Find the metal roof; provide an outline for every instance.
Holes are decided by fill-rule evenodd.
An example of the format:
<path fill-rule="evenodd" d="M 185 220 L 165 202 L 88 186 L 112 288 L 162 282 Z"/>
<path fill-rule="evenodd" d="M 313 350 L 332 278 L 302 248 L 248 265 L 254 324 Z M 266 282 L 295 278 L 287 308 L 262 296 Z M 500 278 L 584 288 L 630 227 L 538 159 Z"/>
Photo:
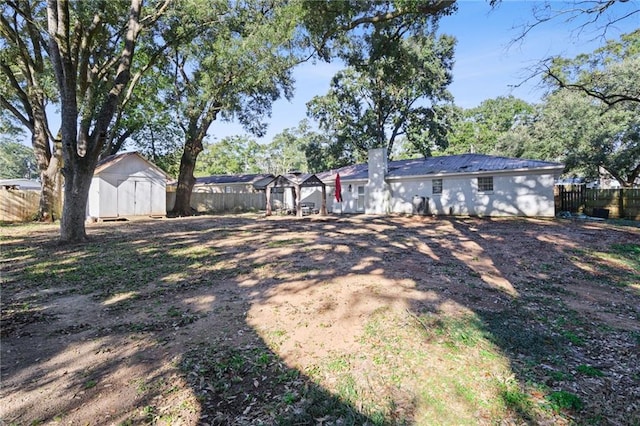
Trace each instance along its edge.
<path fill-rule="evenodd" d="M 334 170 L 317 173 L 318 177 L 323 180 L 333 178 L 335 178 L 336 173 L 340 174 L 341 179 L 353 180 L 362 179 L 368 179 L 368 163 L 360 164 L 347 166 Z"/>
<path fill-rule="evenodd" d="M 196 184 L 252 184 L 264 179 L 271 178 L 275 177 L 271 174 L 239 174 L 237 175 L 214 175 L 203 177 L 196 178 Z"/>
<path fill-rule="evenodd" d="M 314 174 L 306 173 L 287 173 L 289 174 L 280 175 L 274 178 L 267 186 L 285 187 L 289 187 L 297 185 L 304 187 L 324 186 L 324 184 L 318 176 Z"/>
<path fill-rule="evenodd" d="M 516 170 L 550 169 L 561 170 L 564 166 L 559 163 L 537 160 L 503 157 L 480 154 L 462 154 L 457 155 L 430 157 L 418 159 L 400 160 L 388 162 L 387 178 L 453 174 L 464 173 L 493 172 Z M 368 164 L 364 163 L 344 167 L 336 170 L 319 173 L 318 176 L 322 179 L 332 178 L 336 173 L 340 174 L 341 179 L 345 180 L 368 179 Z"/>

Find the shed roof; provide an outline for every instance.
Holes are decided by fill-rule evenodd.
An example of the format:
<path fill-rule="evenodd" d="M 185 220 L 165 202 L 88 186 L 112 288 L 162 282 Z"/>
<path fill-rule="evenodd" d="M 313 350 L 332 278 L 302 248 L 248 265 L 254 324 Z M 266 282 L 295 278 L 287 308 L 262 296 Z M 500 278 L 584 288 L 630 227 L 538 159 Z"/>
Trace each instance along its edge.
<path fill-rule="evenodd" d="M 139 158 L 150 165 L 151 167 L 155 169 L 167 178 L 169 178 L 169 176 L 166 172 L 156 165 L 147 159 L 137 151 L 127 152 L 115 154 L 104 158 L 98 162 L 94 171 L 94 175 L 97 175 L 116 164 L 128 158 L 138 157 Z"/>
<path fill-rule="evenodd" d="M 480 154 L 462 154 L 457 155 L 430 157 L 415 159 L 389 161 L 387 177 L 407 177 L 433 175 L 439 175 L 463 173 L 492 172 L 519 170 L 529 170 L 542 169 L 559 170 L 565 167 L 559 163 L 537 160 L 503 157 Z M 322 179 L 329 179 L 337 173 L 345 180 L 368 179 L 368 163 L 345 166 L 336 170 L 324 172 L 317 174 Z"/>

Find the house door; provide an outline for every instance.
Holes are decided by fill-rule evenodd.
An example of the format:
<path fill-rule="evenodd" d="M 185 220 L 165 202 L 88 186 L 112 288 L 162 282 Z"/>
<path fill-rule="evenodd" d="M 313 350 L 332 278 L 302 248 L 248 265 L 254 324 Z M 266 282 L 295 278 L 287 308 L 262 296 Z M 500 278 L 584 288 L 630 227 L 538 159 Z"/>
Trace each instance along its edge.
<path fill-rule="evenodd" d="M 365 187 L 363 186 L 358 186 L 357 189 L 357 212 L 361 212 L 365 210 Z"/>

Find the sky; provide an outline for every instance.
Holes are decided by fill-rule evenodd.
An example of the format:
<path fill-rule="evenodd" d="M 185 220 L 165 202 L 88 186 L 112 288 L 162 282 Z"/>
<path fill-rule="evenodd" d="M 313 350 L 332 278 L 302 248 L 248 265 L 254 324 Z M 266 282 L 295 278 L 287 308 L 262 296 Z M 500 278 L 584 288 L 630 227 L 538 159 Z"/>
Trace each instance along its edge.
<path fill-rule="evenodd" d="M 484 100 L 504 96 L 512 95 L 531 103 L 538 103 L 544 94 L 544 88 L 539 86 L 540 79 L 526 79 L 532 74 L 529 70 L 544 58 L 557 55 L 572 57 L 580 53 L 588 53 L 605 43 L 603 32 L 596 26 L 591 26 L 580 32 L 580 21 L 567 22 L 563 19 L 557 19 L 536 28 L 520 42 L 511 43 L 519 35 L 523 25 L 532 20 L 534 7 L 541 6 L 542 2 L 504 0 L 493 10 L 485 0 L 463 0 L 458 2 L 458 12 L 441 20 L 439 32 L 454 35 L 457 39 L 452 83 L 449 88 L 454 96 L 455 104 L 461 107 L 470 108 L 477 106 Z M 315 96 L 327 94 L 331 77 L 341 68 L 341 64 L 329 63 L 306 64 L 299 66 L 294 72 L 296 87 L 295 97 L 291 101 L 279 100 L 274 105 L 267 134 L 262 138 L 253 138 L 262 143 L 270 143 L 273 137 L 285 129 L 297 127 L 299 122 L 306 118 L 306 103 Z M 211 126 L 209 133 L 210 139 L 219 140 L 227 136 L 246 134 L 240 124 L 218 121 Z M 616 38 L 620 35 L 640 27 L 640 13 L 609 29 L 606 34 L 607 38 Z M 632 0 L 620 6 L 631 10 L 640 8 L 639 0 Z M 559 10 L 567 7 L 564 3 L 551 1 L 551 5 Z"/>

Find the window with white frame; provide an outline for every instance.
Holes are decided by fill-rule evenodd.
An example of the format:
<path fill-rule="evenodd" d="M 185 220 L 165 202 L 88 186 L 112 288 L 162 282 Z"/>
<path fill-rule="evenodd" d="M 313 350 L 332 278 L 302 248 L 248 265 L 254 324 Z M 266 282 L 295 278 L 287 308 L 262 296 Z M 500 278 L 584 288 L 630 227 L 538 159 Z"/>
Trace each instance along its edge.
<path fill-rule="evenodd" d="M 441 179 L 433 179 L 432 184 L 432 193 L 435 194 L 442 194 L 443 188 L 443 180 Z"/>
<path fill-rule="evenodd" d="M 478 191 L 483 192 L 489 192 L 493 191 L 493 177 L 479 177 L 478 180 Z"/>

